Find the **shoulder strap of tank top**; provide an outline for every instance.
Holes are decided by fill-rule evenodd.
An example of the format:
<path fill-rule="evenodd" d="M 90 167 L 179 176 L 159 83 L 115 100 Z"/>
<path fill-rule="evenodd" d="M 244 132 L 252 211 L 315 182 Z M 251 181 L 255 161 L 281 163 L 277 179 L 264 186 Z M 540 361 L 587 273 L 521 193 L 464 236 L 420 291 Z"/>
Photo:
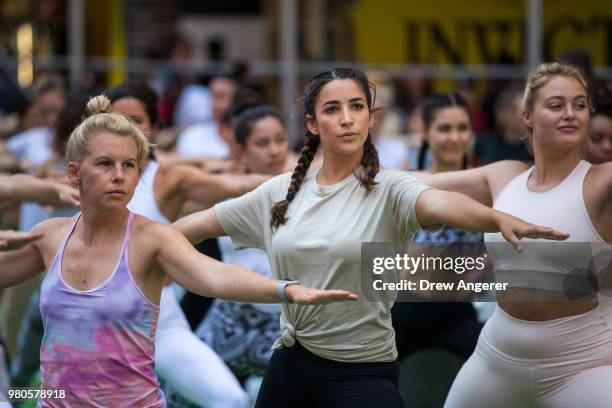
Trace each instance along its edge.
<path fill-rule="evenodd" d="M 121 250 L 122 254 L 124 250 L 125 250 L 130 238 L 134 219 L 135 218 L 135 214 L 134 213 L 130 211 L 128 217 L 128 219 L 124 236 L 124 238 Z"/>
<path fill-rule="evenodd" d="M 568 177 L 569 181 L 578 183 L 581 187 L 585 178 L 592 164 L 588 162 L 583 160 L 582 159 L 576 167 Z"/>
<path fill-rule="evenodd" d="M 74 216 L 72 220 L 68 230 L 61 243 L 58 252 L 60 249 L 63 253 L 63 251 L 68 240 L 71 235 L 76 227 L 77 223 L 81 216 L 81 212 L 80 212 Z"/>
<path fill-rule="evenodd" d="M 48 272 L 51 272 L 53 270 L 56 263 L 62 256 L 66 245 L 69 238 L 72 234 L 81 216 L 81 211 L 75 215 L 71 221 L 68 229 L 59 246 L 54 259 L 50 267 Z"/>
<path fill-rule="evenodd" d="M 493 204 L 494 206 L 507 194 L 512 191 L 511 189 L 516 187 L 520 188 L 524 185 L 526 189 L 526 183 L 529 176 L 533 170 L 535 166 L 532 166 L 520 173 L 510 180 L 498 195 L 496 199 Z"/>

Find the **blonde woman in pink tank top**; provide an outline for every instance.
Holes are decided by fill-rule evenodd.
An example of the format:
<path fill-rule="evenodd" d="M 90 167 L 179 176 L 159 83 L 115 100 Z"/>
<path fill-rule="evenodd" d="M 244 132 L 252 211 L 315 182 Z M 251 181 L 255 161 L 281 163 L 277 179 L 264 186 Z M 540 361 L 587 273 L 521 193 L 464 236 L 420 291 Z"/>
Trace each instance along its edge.
<path fill-rule="evenodd" d="M 543 252 L 533 260 L 551 265 L 556 261 L 558 268 L 547 271 L 548 289 L 529 287 L 528 283 L 540 270 L 538 262 L 531 262 L 525 277 L 516 271 L 513 282 L 522 301 L 498 295 L 498 307 L 483 329 L 476 350 L 456 378 L 445 404 L 447 408 L 523 407 L 532 406 L 554 408 L 586 407 L 603 408 L 612 406 L 612 332 L 606 322 L 610 300 L 594 295 L 576 300 L 558 301 L 566 260 L 558 259 L 567 255 L 558 250 L 555 257 Z M 527 79 L 522 102 L 522 114 L 527 130 L 528 147 L 533 153 L 535 165 L 529 169 L 523 162 L 502 161 L 479 168 L 462 171 L 419 176 L 427 183 L 439 188 L 462 192 L 487 205 L 534 223 L 542 223 L 570 234 L 569 242 L 584 243 L 601 251 L 597 256 L 609 259 L 612 236 L 612 163 L 593 165 L 581 159 L 581 152 L 587 136 L 591 106 L 586 82 L 574 68 L 554 63 L 539 65 Z M 514 259 L 513 254 L 498 252 L 499 259 L 508 263 Z M 494 234 L 486 234 L 485 242 L 497 242 L 500 238 Z M 562 246 L 566 253 L 573 247 Z M 536 298 L 542 301 L 523 301 Z"/>
<path fill-rule="evenodd" d="M 130 213 L 125 207 L 134 193 L 149 146 L 146 139 L 138 129 L 122 115 L 110 113 L 110 101 L 104 96 L 98 96 L 88 103 L 89 116 L 72 133 L 67 146 L 68 178 L 79 189 L 82 212 L 72 219 L 54 217 L 38 225 L 32 230 L 43 235 L 41 239 L 21 249 L 0 253 L 0 288 L 15 285 L 32 277 L 41 270 L 47 270 L 41 289 L 41 308 L 45 329 L 41 352 L 42 389 L 55 391 L 38 401 L 41 407 L 164 407 L 165 402 L 153 370 L 154 343 L 161 289 L 167 275 L 189 290 L 204 295 L 241 301 L 271 303 L 283 301 L 299 303 L 320 303 L 356 300 L 356 295 L 342 290 L 324 291 L 267 278 L 243 268 L 223 264 L 197 253 L 184 237 L 170 227 Z"/>

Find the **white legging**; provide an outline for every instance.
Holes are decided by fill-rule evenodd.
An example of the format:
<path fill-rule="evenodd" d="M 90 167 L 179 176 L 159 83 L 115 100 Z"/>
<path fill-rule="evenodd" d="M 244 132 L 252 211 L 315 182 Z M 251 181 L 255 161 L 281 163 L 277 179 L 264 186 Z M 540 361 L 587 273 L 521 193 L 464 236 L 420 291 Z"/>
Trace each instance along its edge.
<path fill-rule="evenodd" d="M 584 314 L 540 322 L 526 321 L 514 318 L 498 307 L 484 326 L 475 351 L 464 365 L 454 381 L 445 404 L 445 408 L 578 408 L 612 408 L 612 332 L 602 318 L 602 309 L 598 307 Z"/>
<path fill-rule="evenodd" d="M 162 291 L 160 303 L 160 313 L 156 335 L 155 366 L 157 373 L 180 394 L 187 399 L 197 405 L 214 408 L 244 408 L 250 406 L 250 399 L 233 374 L 221 359 L 207 344 L 202 341 L 192 332 L 175 296 L 171 286 L 167 286 Z"/>

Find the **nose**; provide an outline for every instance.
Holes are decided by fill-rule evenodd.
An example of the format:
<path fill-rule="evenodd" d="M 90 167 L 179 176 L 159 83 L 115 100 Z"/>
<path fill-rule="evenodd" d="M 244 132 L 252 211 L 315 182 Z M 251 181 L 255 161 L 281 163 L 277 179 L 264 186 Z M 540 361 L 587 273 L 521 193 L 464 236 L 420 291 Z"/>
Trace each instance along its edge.
<path fill-rule="evenodd" d="M 281 145 L 277 143 L 271 143 L 269 147 L 269 152 L 270 156 L 278 156 L 280 153 L 281 149 Z"/>
<path fill-rule="evenodd" d="M 114 183 L 121 183 L 123 182 L 125 178 L 125 174 L 123 166 L 121 164 L 117 164 L 114 168 L 113 172 L 112 173 L 112 179 Z"/>
<path fill-rule="evenodd" d="M 568 119 L 572 119 L 575 117 L 575 113 L 574 108 L 571 103 L 568 103 L 565 108 L 564 111 L 564 118 Z"/>
<path fill-rule="evenodd" d="M 345 127 L 349 127 L 353 125 L 353 119 L 352 114 L 349 107 L 345 106 L 342 110 L 341 121 L 341 125 Z"/>

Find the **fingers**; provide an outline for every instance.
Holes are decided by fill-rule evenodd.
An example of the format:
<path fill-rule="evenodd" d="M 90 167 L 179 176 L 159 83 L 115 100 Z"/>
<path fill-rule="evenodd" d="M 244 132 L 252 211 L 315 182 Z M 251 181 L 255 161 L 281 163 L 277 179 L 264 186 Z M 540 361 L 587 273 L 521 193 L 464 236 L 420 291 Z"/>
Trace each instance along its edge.
<path fill-rule="evenodd" d="M 24 232 L 6 231 L 0 231 L 0 249 L 7 250 L 11 250 L 20 248 L 36 240 L 40 239 L 44 235 L 41 233 Z"/>
<path fill-rule="evenodd" d="M 324 290 L 326 291 L 321 291 L 324 297 L 331 299 L 335 301 L 354 301 L 359 300 L 359 296 L 351 292 L 343 290 Z"/>
<path fill-rule="evenodd" d="M 60 199 L 63 203 L 71 206 L 75 206 L 75 207 L 80 205 L 80 197 L 78 191 L 74 189 L 71 189 L 71 190 L 60 195 Z"/>
<path fill-rule="evenodd" d="M 552 240 L 566 240 L 571 235 L 556 230 L 552 228 L 539 226 L 534 226 L 533 228 L 526 236 L 530 238 L 540 238 Z"/>
<path fill-rule="evenodd" d="M 522 250 L 522 246 L 520 242 L 520 237 L 516 235 L 514 231 L 510 230 L 511 231 L 507 232 L 502 231 L 502 234 L 506 241 L 510 243 L 514 247 L 516 251 L 520 253 Z"/>
<path fill-rule="evenodd" d="M 359 300 L 359 296 L 351 292 L 343 290 L 326 290 L 308 289 L 294 296 L 295 303 L 300 304 L 318 304 L 345 301 L 355 301 Z"/>

